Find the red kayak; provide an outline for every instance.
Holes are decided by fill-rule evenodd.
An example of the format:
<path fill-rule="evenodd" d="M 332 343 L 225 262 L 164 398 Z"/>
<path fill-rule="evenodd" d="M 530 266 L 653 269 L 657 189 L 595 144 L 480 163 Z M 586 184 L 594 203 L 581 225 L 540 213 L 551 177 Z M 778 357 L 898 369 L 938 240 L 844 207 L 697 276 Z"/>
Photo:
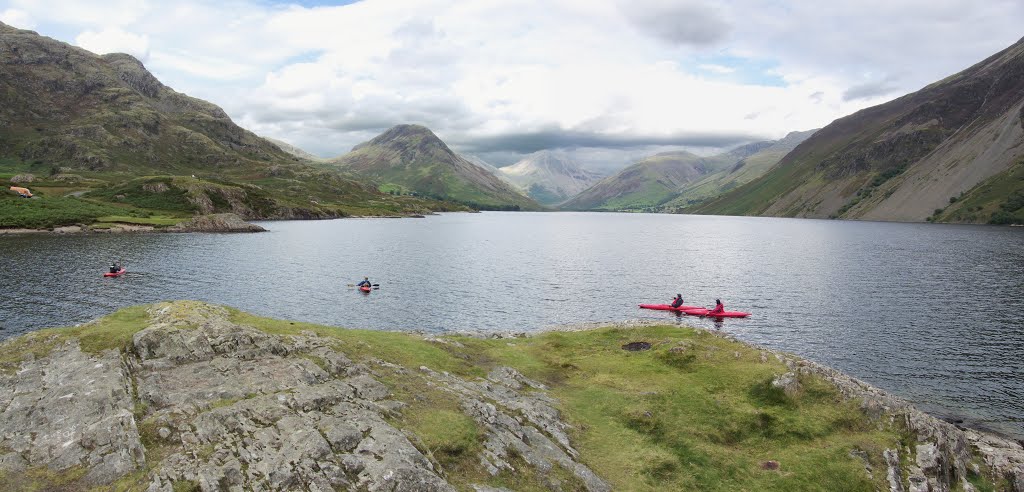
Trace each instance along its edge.
<path fill-rule="evenodd" d="M 639 304 L 639 307 L 644 309 L 659 310 L 674 311 L 681 312 L 692 309 L 704 309 L 698 306 L 687 306 L 683 305 L 677 308 L 675 308 L 668 304 Z"/>
<path fill-rule="evenodd" d="M 122 267 L 118 272 L 107 272 L 102 275 L 105 277 L 118 277 L 124 275 L 126 272 L 126 268 Z"/>
<path fill-rule="evenodd" d="M 705 308 L 696 308 L 694 309 L 689 309 L 682 311 L 687 315 L 712 317 L 719 318 L 742 318 L 750 316 L 751 313 L 735 311 L 724 311 L 715 313 Z"/>
<path fill-rule="evenodd" d="M 367 293 L 368 293 L 371 291 L 371 287 L 369 286 L 361 286 L 357 288 L 362 292 Z"/>

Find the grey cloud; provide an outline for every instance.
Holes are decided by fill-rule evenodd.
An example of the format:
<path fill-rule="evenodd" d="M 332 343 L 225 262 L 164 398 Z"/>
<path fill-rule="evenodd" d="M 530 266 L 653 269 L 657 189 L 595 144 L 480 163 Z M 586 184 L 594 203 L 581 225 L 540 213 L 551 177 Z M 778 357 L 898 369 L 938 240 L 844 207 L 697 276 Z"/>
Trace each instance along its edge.
<path fill-rule="evenodd" d="M 675 45 L 690 45 L 703 46 L 713 44 L 726 38 L 732 28 L 718 10 L 702 2 L 684 0 L 665 5 L 660 2 L 622 4 L 620 8 L 634 26 L 649 35 Z"/>
<path fill-rule="evenodd" d="M 505 151 L 526 154 L 546 149 L 590 147 L 595 148 L 622 149 L 650 146 L 725 147 L 754 140 L 755 136 L 744 134 L 687 133 L 665 136 L 633 135 L 612 135 L 590 132 L 567 131 L 555 129 L 521 133 L 511 133 L 497 136 L 472 138 L 470 137 L 452 138 L 455 143 L 469 152 L 484 153 Z"/>
<path fill-rule="evenodd" d="M 821 103 L 823 100 L 824 96 L 824 92 L 820 91 L 810 94 L 809 98 L 815 102 L 816 103 Z"/>
<path fill-rule="evenodd" d="M 853 86 L 844 91 L 843 96 L 843 101 L 851 101 L 861 99 L 866 99 L 878 96 L 883 96 L 901 90 L 887 78 L 882 80 L 869 82 Z"/>

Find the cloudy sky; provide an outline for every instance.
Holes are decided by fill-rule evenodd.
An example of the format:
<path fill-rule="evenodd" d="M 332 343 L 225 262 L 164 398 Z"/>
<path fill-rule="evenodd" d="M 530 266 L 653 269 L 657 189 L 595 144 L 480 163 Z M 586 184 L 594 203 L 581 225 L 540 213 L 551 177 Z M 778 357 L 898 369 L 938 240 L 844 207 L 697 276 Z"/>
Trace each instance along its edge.
<path fill-rule="evenodd" d="M 498 1 L 372 0 L 353 2 L 244 0 L 163 2 L 142 0 L 0 0 L 0 21 L 72 43 L 98 53 L 125 52 L 135 55 L 163 82 L 177 90 L 221 105 L 235 121 L 261 135 L 281 139 L 324 157 L 336 156 L 396 123 L 426 124 L 455 149 L 503 165 L 540 149 L 567 149 L 599 166 L 619 166 L 647 153 L 680 146 L 707 151 L 826 125 L 834 119 L 905 94 L 969 66 L 1017 41 L 1024 33 L 1024 2 L 1017 0 L 834 0 L 826 3 L 795 0 L 590 0 Z"/>

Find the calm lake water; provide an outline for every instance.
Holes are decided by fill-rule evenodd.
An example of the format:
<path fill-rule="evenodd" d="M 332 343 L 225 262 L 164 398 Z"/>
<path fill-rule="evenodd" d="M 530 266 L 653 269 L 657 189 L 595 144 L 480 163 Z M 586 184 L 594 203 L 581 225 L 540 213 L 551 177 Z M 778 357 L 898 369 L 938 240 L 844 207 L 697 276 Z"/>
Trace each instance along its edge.
<path fill-rule="evenodd" d="M 432 216 L 425 219 L 366 219 L 262 223 L 272 232 L 252 235 L 202 234 L 41 235 L 0 237 L 0 336 L 8 337 L 39 328 L 84 322 L 124 306 L 170 299 L 196 299 L 238 307 L 262 315 L 350 327 L 388 329 L 529 331 L 555 325 L 643 318 L 717 328 L 746 341 L 789 351 L 827 364 L 916 402 L 922 409 L 1021 438 L 1024 429 L 1024 228 L 696 216 L 568 213 L 485 213 Z M 719 322 L 637 309 L 641 302 L 666 302 L 681 292 L 688 304 L 709 305 L 719 296 L 728 308 L 753 312 L 752 318 Z M 99 277 L 112 259 L 124 259 L 130 274 L 116 280 Z M 367 296 L 345 286 L 366 276 L 382 287 Z"/>

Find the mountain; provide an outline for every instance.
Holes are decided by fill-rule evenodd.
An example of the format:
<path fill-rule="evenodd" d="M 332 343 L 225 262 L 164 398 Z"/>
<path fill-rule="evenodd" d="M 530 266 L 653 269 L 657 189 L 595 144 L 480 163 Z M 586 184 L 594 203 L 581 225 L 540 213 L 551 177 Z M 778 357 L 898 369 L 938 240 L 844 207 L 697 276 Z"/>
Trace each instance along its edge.
<path fill-rule="evenodd" d="M 58 214 L 56 208 L 82 210 L 92 207 L 86 201 L 116 205 L 116 215 L 146 217 L 155 212 L 176 217 L 199 213 L 234 212 L 246 218 L 289 218 L 334 217 L 349 214 L 392 214 L 430 209 L 428 202 L 389 197 L 360 182 L 308 164 L 282 151 L 278 146 L 236 125 L 219 106 L 179 93 L 161 83 L 137 59 L 125 54 L 100 55 L 0 22 L 0 176 L 27 178 L 42 199 L 18 205 L 21 214 Z"/>
<path fill-rule="evenodd" d="M 503 178 L 498 168 L 492 165 L 483 159 L 475 155 L 458 154 L 458 156 L 484 169 L 498 177 Z"/>
<path fill-rule="evenodd" d="M 546 150 L 533 153 L 512 165 L 497 169 L 501 174 L 538 202 L 547 205 L 553 205 L 564 201 L 580 193 L 601 179 L 601 175 L 584 169 L 576 162 L 566 156 Z"/>
<path fill-rule="evenodd" d="M 369 141 L 355 146 L 351 152 L 343 156 L 327 161 L 327 165 L 371 179 L 378 183 L 381 191 L 411 193 L 467 204 L 476 208 L 537 210 L 542 207 L 479 165 L 471 162 L 453 152 L 446 144 L 427 128 L 419 125 L 397 125 Z"/>
<path fill-rule="evenodd" d="M 298 147 L 281 140 L 268 137 L 264 137 L 265 139 L 278 146 L 283 151 L 295 157 L 309 161 L 318 162 L 325 160 Z"/>
<path fill-rule="evenodd" d="M 737 162 L 769 147 L 773 142 L 757 142 L 738 147 L 718 155 L 702 157 L 686 151 L 678 151 L 662 153 L 642 159 L 617 173 L 603 180 L 564 203 L 561 208 L 569 210 L 654 210 L 677 197 L 681 190 L 701 180 L 706 176 L 734 166 Z"/>
<path fill-rule="evenodd" d="M 725 160 L 730 163 L 726 168 L 708 175 L 694 183 L 684 186 L 675 197 L 660 208 L 665 211 L 678 211 L 684 208 L 710 199 L 759 177 L 768 171 L 799 144 L 811 136 L 816 130 L 799 132 L 790 132 L 785 138 L 772 142 L 764 142 L 752 145 L 764 147 L 751 154 L 734 159 L 737 155 L 727 153 Z M 749 147 L 745 150 L 753 149 Z"/>
<path fill-rule="evenodd" d="M 872 220 L 1024 223 L 1024 38 L 1008 48 L 963 71 L 897 99 L 836 120 L 798 146 L 767 174 L 722 196 L 691 209 L 698 213 L 783 216 L 794 217 L 831 217 Z"/>

